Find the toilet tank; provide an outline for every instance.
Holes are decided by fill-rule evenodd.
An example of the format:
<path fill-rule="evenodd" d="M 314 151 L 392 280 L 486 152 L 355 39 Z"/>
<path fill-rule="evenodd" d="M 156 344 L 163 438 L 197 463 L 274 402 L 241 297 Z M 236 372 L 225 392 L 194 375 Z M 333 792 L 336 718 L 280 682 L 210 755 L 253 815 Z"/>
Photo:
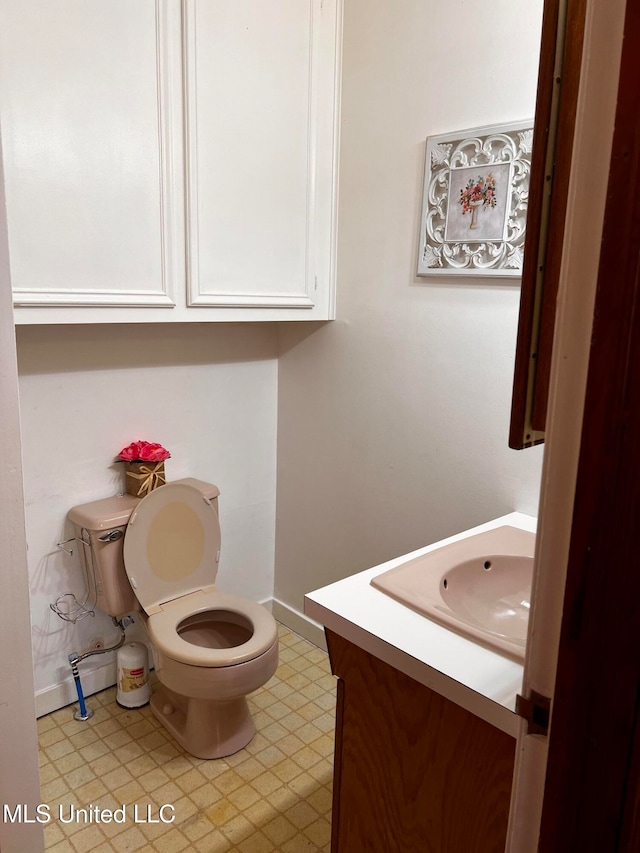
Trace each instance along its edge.
<path fill-rule="evenodd" d="M 129 612 L 140 609 L 124 569 L 123 552 L 124 536 L 130 515 L 140 499 L 126 494 L 76 506 L 69 511 L 68 516 L 74 527 L 74 535 L 89 544 L 79 548 L 89 591 L 89 604 L 94 601 L 98 608 L 111 616 L 120 617 Z"/>
<path fill-rule="evenodd" d="M 80 556 L 86 576 L 90 595 L 89 604 L 95 599 L 95 605 L 104 612 L 116 618 L 141 609 L 132 589 L 124 568 L 123 550 L 124 536 L 131 514 L 141 499 L 130 495 L 120 495 L 73 507 L 67 515 L 74 527 L 74 535 L 88 544 L 79 547 Z M 193 478 L 186 478 L 175 482 L 187 484 L 199 489 L 211 502 L 217 514 L 219 490 L 215 485 Z"/>

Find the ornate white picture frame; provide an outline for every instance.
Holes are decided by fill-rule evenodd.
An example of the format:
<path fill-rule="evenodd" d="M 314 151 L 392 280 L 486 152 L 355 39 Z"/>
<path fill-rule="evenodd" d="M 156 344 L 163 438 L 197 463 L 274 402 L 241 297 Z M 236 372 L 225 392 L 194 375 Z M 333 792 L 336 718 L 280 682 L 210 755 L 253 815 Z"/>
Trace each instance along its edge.
<path fill-rule="evenodd" d="M 426 144 L 425 173 L 417 271 L 417 275 L 469 275 L 519 277 L 522 270 L 534 120 L 490 126 L 429 137 Z"/>

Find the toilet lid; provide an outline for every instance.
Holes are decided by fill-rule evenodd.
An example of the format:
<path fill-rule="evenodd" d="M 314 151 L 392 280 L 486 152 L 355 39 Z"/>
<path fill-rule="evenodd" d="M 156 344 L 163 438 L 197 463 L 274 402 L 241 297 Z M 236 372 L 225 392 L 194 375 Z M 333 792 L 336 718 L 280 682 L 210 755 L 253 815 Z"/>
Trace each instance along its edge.
<path fill-rule="evenodd" d="M 189 485 L 174 483 L 158 488 L 142 499 L 131 515 L 125 535 L 123 552 L 126 572 L 137 599 L 148 614 L 158 611 L 161 604 L 187 594 L 213 585 L 217 572 L 220 544 L 220 529 L 217 513 L 211 502 L 197 489 Z"/>

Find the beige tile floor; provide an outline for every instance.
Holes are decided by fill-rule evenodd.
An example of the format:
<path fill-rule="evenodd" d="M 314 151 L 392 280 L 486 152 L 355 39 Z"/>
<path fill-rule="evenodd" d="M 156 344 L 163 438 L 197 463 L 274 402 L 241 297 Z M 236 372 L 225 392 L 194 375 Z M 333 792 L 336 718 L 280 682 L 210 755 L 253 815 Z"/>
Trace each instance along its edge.
<path fill-rule="evenodd" d="M 335 685 L 325 652 L 280 627 L 280 666 L 271 681 L 249 699 L 259 733 L 245 749 L 225 759 L 204 761 L 185 754 L 146 708 L 129 710 L 117 706 L 113 687 L 86 700 L 95 713 L 87 723 L 73 720 L 72 707 L 61 709 L 38 720 L 41 769 L 42 801 L 50 806 L 51 822 L 44 827 L 47 853 L 132 853 L 138 851 L 219 853 L 230 851 L 245 853 L 315 853 L 329 850 L 335 695 Z M 59 815 L 69 820 L 72 805 L 77 809 L 92 806 L 113 810 L 125 805 L 125 822 L 62 822 Z M 146 822 L 148 817 L 157 821 L 163 804 L 174 805 L 176 817 L 172 824 Z"/>

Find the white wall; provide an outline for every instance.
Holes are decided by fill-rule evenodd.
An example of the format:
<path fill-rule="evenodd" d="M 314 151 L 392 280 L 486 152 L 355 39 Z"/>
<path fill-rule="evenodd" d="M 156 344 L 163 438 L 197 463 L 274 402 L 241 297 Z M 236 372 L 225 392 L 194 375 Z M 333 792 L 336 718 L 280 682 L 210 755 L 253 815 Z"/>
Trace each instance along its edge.
<path fill-rule="evenodd" d="M 167 326 L 119 326 L 17 327 L 27 531 L 37 710 L 41 714 L 75 699 L 67 655 L 84 648 L 92 638 L 118 639 L 109 618 L 100 612 L 74 626 L 60 620 L 48 607 L 60 594 L 71 590 L 79 596 L 84 587 L 79 562 L 58 550 L 55 543 L 73 534 L 65 516 L 72 506 L 123 491 L 123 466 L 113 461 L 120 448 L 136 439 L 162 442 L 173 454 L 166 464 L 168 481 L 191 475 L 219 485 L 222 552 L 218 581 L 223 589 L 256 600 L 270 599 L 273 588 L 277 373 L 275 328 L 270 325 L 183 325 Z M 113 667 L 108 667 L 105 655 L 81 663 L 83 685 L 88 693 L 113 683 Z"/>
<path fill-rule="evenodd" d="M 537 514 L 542 448 L 513 452 L 506 447 L 520 288 L 503 280 L 416 278 L 415 270 L 426 136 L 534 116 L 542 0 L 447 0 L 345 0 L 338 249 L 338 320 L 326 326 L 280 328 L 278 470 L 275 597 L 294 611 L 301 612 L 305 592 L 512 510 Z"/>

